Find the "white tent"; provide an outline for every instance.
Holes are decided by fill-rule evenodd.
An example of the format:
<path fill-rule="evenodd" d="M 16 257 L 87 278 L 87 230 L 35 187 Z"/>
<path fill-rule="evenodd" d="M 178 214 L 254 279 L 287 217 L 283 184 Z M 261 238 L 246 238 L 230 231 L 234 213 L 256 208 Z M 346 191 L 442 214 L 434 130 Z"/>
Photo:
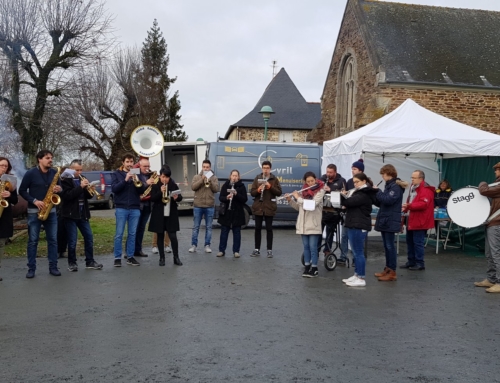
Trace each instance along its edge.
<path fill-rule="evenodd" d="M 330 163 L 336 164 L 339 172 L 347 179 L 351 177 L 351 164 L 360 158 L 364 158 L 365 172 L 376 184 L 380 178 L 379 169 L 385 164 L 390 163 L 394 165 L 398 171 L 398 176 L 403 179 L 409 180 L 411 172 L 417 168 L 426 172 L 426 181 L 438 187 L 439 175 L 437 159 L 458 157 L 479 156 L 500 156 L 500 136 L 492 133 L 486 132 L 452 120 L 432 112 L 420 106 L 411 99 L 407 99 L 404 103 L 387 115 L 364 127 L 338 138 L 324 142 L 322 170 Z"/>

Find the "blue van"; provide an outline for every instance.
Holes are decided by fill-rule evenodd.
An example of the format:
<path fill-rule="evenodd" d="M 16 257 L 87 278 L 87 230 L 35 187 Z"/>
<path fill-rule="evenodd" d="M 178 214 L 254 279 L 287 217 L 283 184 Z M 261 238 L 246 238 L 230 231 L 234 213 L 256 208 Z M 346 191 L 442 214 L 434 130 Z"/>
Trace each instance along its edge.
<path fill-rule="evenodd" d="M 249 197 L 246 208 L 246 223 L 248 224 L 251 214 L 251 207 L 254 199 L 249 194 L 254 177 L 261 173 L 262 161 L 269 160 L 272 164 L 272 172 L 278 179 L 282 187 L 283 194 L 290 193 L 295 190 L 301 190 L 303 183 L 303 175 L 308 171 L 314 172 L 317 177 L 321 177 L 321 161 L 323 147 L 315 143 L 295 143 L 236 141 L 220 141 L 207 144 L 207 156 L 212 164 L 212 170 L 218 178 L 221 186 L 228 180 L 231 171 L 236 168 L 240 173 L 241 179 L 246 186 Z M 297 220 L 297 211 L 290 207 L 285 199 L 280 199 L 278 203 L 278 208 L 275 220 Z M 220 204 L 218 192 L 216 198 L 216 205 Z"/>

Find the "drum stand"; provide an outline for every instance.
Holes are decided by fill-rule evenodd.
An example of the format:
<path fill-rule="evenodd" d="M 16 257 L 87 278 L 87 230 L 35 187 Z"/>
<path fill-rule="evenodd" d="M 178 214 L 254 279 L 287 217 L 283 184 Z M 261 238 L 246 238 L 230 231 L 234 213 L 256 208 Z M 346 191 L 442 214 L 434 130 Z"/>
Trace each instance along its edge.
<path fill-rule="evenodd" d="M 455 229 L 453 226 L 453 221 L 449 218 L 445 218 L 439 219 L 439 218 L 434 220 L 438 222 L 436 233 L 436 255 L 439 251 L 439 245 L 442 241 L 444 250 L 448 248 L 462 248 L 462 236 L 460 228 L 457 224 Z M 459 246 L 452 246 L 448 245 L 449 236 L 452 231 L 456 232 L 458 234 Z M 448 222 L 446 228 L 447 230 L 446 237 L 443 239 L 440 238 L 440 234 L 441 222 Z M 430 234 L 429 230 L 426 241 L 425 246 L 427 246 L 429 240 Z"/>

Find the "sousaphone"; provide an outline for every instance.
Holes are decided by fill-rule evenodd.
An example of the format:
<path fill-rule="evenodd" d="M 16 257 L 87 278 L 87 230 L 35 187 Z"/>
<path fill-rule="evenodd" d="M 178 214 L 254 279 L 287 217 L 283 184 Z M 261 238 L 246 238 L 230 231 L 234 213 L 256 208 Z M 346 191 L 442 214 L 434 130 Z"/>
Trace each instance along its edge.
<path fill-rule="evenodd" d="M 142 125 L 136 128 L 135 128 L 131 135 L 130 139 L 132 148 L 139 156 L 148 158 L 153 157 L 159 154 L 163 150 L 164 146 L 164 138 L 160 130 L 153 126 L 147 125 Z"/>

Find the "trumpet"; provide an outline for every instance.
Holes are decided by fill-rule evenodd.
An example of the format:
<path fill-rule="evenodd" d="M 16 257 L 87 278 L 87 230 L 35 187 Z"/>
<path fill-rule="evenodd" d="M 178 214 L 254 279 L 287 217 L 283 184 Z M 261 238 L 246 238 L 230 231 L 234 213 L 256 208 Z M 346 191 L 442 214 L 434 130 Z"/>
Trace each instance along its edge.
<path fill-rule="evenodd" d="M 309 187 L 305 188 L 302 189 L 297 191 L 297 193 L 302 193 L 302 192 L 310 189 L 314 189 L 319 187 L 319 184 L 316 184 Z M 286 198 L 290 195 L 288 192 L 287 194 L 280 196 L 275 199 L 278 201 Z"/>
<path fill-rule="evenodd" d="M 86 188 L 89 194 L 93 197 L 95 196 L 96 198 L 96 200 L 101 200 L 105 197 L 104 196 L 97 192 L 97 190 L 89 184 Z M 82 181 L 88 178 L 84 177 L 86 176 L 81 175 L 79 175 L 80 180 Z"/>
<path fill-rule="evenodd" d="M 137 174 L 134 174 L 133 180 L 134 186 L 138 188 L 142 187 L 142 183 L 139 178 Z"/>
<path fill-rule="evenodd" d="M 263 181 L 262 186 L 261 193 L 259 201 L 262 202 L 263 202 L 263 198 L 265 187 L 265 183 L 267 182 L 268 178 L 269 177 L 266 177 L 261 180 Z"/>
<path fill-rule="evenodd" d="M 165 189 L 164 193 L 163 191 L 162 199 L 162 203 L 167 204 L 170 202 L 170 197 L 168 195 L 168 183 L 166 183 L 165 185 L 164 183 Z"/>
<path fill-rule="evenodd" d="M 207 177 L 205 183 L 204 183 L 206 188 L 210 187 L 210 182 L 208 178 Z"/>

